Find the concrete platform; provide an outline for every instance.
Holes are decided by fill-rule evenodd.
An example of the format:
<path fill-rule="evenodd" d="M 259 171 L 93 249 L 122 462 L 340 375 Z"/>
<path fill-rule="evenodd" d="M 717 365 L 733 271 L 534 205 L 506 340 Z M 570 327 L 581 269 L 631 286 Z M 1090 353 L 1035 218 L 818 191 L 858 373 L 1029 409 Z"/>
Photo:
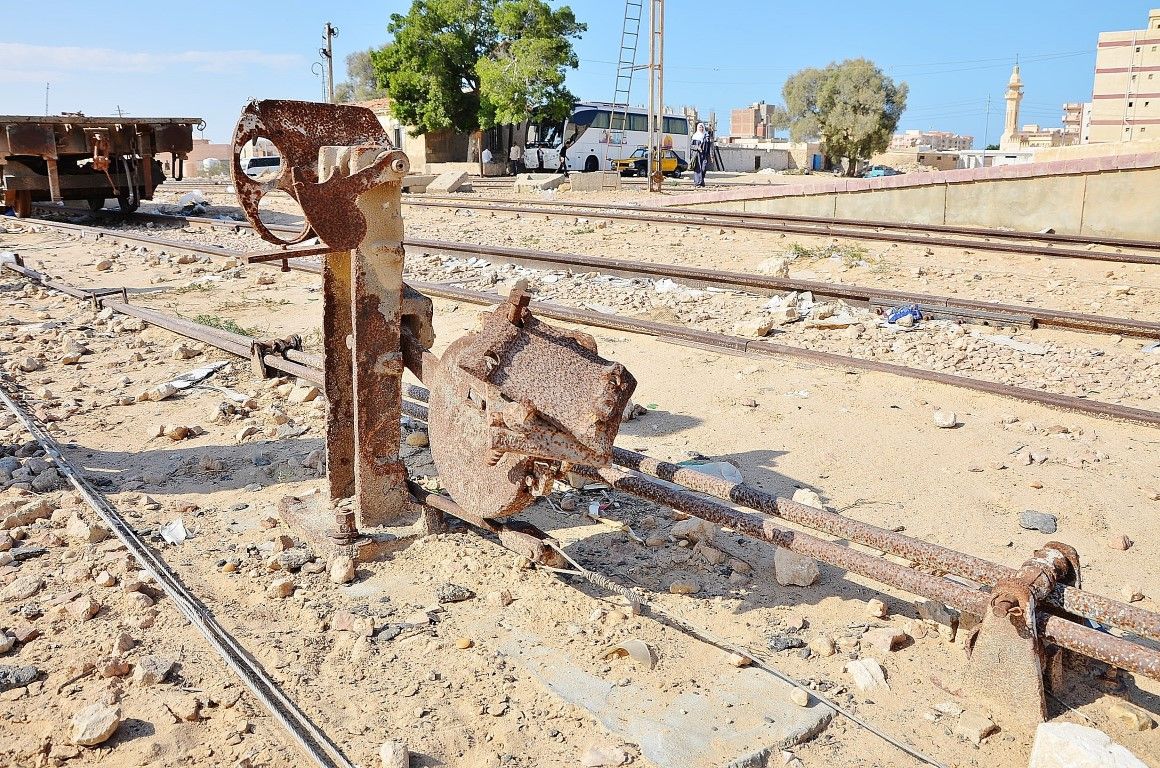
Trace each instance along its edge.
<path fill-rule="evenodd" d="M 762 768 L 781 764 L 777 752 L 813 738 L 827 727 L 834 714 L 830 708 L 814 699 L 809 707 L 798 707 L 789 698 L 791 686 L 756 668 L 733 669 L 720 675 L 712 688 L 679 694 L 664 703 L 655 699 L 656 692 L 634 685 L 620 686 L 591 674 L 575 665 L 565 653 L 546 646 L 536 635 L 515 631 L 499 645 L 502 653 L 560 698 L 589 711 L 604 727 L 629 742 L 638 744 L 644 757 L 665 768 Z"/>

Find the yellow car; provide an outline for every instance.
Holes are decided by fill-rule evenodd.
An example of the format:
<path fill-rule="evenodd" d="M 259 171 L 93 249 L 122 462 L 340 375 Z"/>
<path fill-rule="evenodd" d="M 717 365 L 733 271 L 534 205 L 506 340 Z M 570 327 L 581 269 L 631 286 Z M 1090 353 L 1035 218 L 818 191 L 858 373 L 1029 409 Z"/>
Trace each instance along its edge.
<path fill-rule="evenodd" d="M 625 158 L 612 160 L 612 168 L 625 176 L 646 176 L 648 172 L 647 154 L 648 150 L 643 146 L 639 146 L 632 154 Z M 661 154 L 661 169 L 663 174 L 667 176 L 678 177 L 688 168 L 688 164 L 673 149 L 664 149 Z"/>

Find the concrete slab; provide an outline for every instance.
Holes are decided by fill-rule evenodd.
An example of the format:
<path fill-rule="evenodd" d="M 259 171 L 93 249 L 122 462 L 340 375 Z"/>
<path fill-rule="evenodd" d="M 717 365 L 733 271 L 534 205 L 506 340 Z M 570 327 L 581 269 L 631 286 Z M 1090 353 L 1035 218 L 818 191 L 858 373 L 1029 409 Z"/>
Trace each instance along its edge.
<path fill-rule="evenodd" d="M 469 184 L 469 174 L 461 171 L 448 171 L 438 175 L 427 187 L 426 191 L 430 193 L 441 194 L 454 192 Z"/>
<path fill-rule="evenodd" d="M 498 646 L 506 656 L 560 698 L 589 711 L 606 729 L 639 746 L 644 757 L 661 767 L 700 768 L 763 768 L 772 754 L 808 740 L 823 731 L 833 717 L 833 710 L 814 699 L 808 707 L 798 707 L 789 698 L 791 686 L 755 668 L 731 669 L 717 677 L 713 686 L 677 694 L 665 701 L 657 701 L 657 692 L 632 684 L 621 686 L 589 673 L 573 663 L 564 652 L 548 647 L 532 634 L 514 631 Z"/>
<path fill-rule="evenodd" d="M 530 192 L 552 190 L 557 188 L 569 178 L 561 174 L 522 173 L 515 178 L 514 188 L 516 192 Z"/>
<path fill-rule="evenodd" d="M 575 192 L 598 192 L 604 189 L 621 189 L 621 178 L 618 173 L 610 172 L 599 172 L 587 173 L 575 172 L 570 175 L 571 190 Z"/>

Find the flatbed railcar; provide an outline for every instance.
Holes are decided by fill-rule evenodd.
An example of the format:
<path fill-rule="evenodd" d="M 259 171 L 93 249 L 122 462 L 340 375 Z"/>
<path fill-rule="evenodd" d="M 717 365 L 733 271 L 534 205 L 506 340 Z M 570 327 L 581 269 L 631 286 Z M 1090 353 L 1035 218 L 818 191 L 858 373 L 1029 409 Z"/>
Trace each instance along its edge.
<path fill-rule="evenodd" d="M 59 116 L 22 116 L 0 115 L 0 175 L 4 206 L 12 208 L 17 217 L 29 216 L 33 202 L 83 200 L 95 209 L 102 207 L 106 199 L 116 198 L 123 213 L 133 213 L 142 200 L 152 199 L 155 188 L 167 179 L 158 156 L 169 152 L 174 179 L 181 180 L 184 162 L 193 146 L 192 129 L 204 127 L 204 120 L 187 117 L 91 117 L 80 114 L 63 114 Z"/>

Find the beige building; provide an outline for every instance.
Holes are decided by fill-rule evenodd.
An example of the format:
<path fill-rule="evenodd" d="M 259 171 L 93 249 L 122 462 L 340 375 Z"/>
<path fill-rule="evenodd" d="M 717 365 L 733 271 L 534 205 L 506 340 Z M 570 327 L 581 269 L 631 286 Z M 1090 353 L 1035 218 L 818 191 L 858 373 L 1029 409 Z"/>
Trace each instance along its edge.
<path fill-rule="evenodd" d="M 946 131 L 930 131 L 908 130 L 893 135 L 890 146 L 890 151 L 899 151 L 913 149 L 933 150 L 937 152 L 966 150 L 973 148 L 974 136 L 961 135 Z"/>
<path fill-rule="evenodd" d="M 1149 11 L 1146 29 L 1101 33 L 1098 38 L 1089 137 L 1089 143 L 1153 140 L 1160 134 L 1160 8 Z"/>

